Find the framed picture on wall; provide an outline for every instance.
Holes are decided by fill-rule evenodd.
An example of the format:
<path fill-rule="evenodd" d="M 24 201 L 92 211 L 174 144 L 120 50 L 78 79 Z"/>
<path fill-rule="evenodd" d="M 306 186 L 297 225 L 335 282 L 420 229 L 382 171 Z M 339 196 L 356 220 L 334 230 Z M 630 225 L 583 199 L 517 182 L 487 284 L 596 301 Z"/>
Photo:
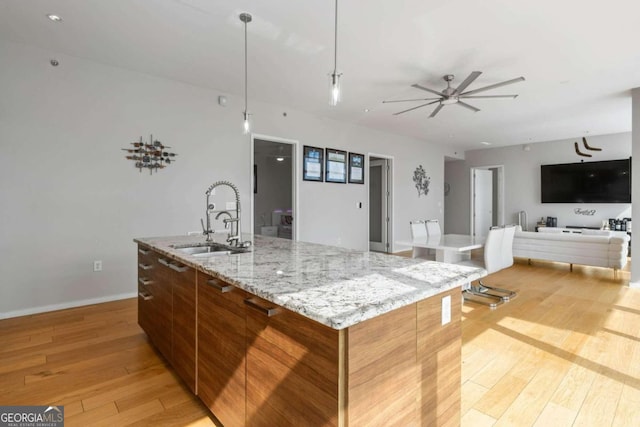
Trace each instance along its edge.
<path fill-rule="evenodd" d="M 310 181 L 315 181 L 322 182 L 324 174 L 324 149 L 310 146 L 303 146 L 303 180 Z"/>
<path fill-rule="evenodd" d="M 326 171 L 325 182 L 342 183 L 347 183 L 347 151 L 326 148 Z"/>
<path fill-rule="evenodd" d="M 349 173 L 348 175 L 349 183 L 364 184 L 364 155 L 355 153 L 349 153 Z"/>

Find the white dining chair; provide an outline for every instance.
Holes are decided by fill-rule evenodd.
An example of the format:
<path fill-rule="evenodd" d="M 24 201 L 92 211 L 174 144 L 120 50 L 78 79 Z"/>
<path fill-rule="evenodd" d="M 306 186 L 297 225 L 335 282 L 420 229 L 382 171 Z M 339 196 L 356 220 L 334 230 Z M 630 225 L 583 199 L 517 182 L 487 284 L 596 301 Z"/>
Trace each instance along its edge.
<path fill-rule="evenodd" d="M 431 219 L 425 221 L 426 228 L 427 232 L 428 237 L 439 236 L 442 234 L 438 219 Z"/>
<path fill-rule="evenodd" d="M 425 221 L 419 220 L 410 221 L 410 226 L 411 236 L 412 240 L 417 241 L 426 240 L 428 236 Z M 413 246 L 412 257 L 415 258 L 422 258 L 429 259 L 429 250 L 425 248 L 414 247 Z"/>
<path fill-rule="evenodd" d="M 436 237 L 442 235 L 441 230 L 438 219 L 430 219 L 425 221 L 425 224 L 427 232 L 427 236 L 430 238 Z M 428 253 L 428 257 L 435 259 L 436 253 L 435 249 L 427 249 Z"/>
<path fill-rule="evenodd" d="M 502 227 L 492 227 L 487 236 L 484 247 L 484 258 L 482 263 L 475 260 L 466 261 L 460 264 L 482 267 L 490 274 L 509 267 L 513 265 L 513 242 L 516 226 L 506 226 Z M 498 305 L 509 301 L 517 296 L 516 292 L 510 290 L 487 285 L 482 280 L 478 280 L 477 284 L 470 284 L 468 288 L 463 291 L 463 296 L 466 301 L 478 302 L 494 308 Z"/>

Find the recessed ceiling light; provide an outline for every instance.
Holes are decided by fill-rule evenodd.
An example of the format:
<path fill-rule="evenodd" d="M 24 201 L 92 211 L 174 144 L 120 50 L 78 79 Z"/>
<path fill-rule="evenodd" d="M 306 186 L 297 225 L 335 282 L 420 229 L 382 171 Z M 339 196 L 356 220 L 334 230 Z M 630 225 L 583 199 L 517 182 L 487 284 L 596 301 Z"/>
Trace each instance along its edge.
<path fill-rule="evenodd" d="M 279 162 L 285 161 L 284 160 L 284 158 L 282 157 L 278 157 L 275 159 Z"/>
<path fill-rule="evenodd" d="M 487 145 L 491 145 L 491 143 L 489 142 L 483 141 L 479 143 L 482 143 L 480 144 Z"/>
<path fill-rule="evenodd" d="M 370 110 L 371 109 L 365 108 L 364 111 L 366 113 L 368 113 Z"/>
<path fill-rule="evenodd" d="M 62 20 L 62 19 L 59 15 L 53 14 L 48 14 L 47 17 L 52 21 L 57 22 L 61 22 Z"/>

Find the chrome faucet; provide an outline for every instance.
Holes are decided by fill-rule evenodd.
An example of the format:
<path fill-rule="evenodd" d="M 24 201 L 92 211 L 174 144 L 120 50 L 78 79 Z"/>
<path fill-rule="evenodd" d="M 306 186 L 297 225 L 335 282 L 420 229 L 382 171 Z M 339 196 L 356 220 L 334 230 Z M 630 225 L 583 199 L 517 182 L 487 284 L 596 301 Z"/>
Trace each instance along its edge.
<path fill-rule="evenodd" d="M 212 241 L 211 236 L 214 232 L 211 228 L 211 221 L 210 214 L 217 213 L 215 219 L 219 219 L 221 215 L 229 216 L 223 220 L 225 228 L 229 228 L 227 242 L 238 247 L 248 247 L 250 242 L 243 242 L 241 235 L 241 223 L 240 214 L 241 214 L 239 193 L 237 187 L 233 184 L 227 181 L 217 181 L 210 186 L 206 192 L 206 228 L 203 220 L 201 218 L 201 222 L 203 229 L 203 235 L 207 235 L 206 240 L 208 242 Z M 215 210 L 215 205 L 210 202 L 210 197 L 213 190 L 217 187 L 223 185 L 230 187 L 235 192 L 235 216 L 227 210 Z M 235 231 L 233 226 L 234 222 L 236 224 Z"/>

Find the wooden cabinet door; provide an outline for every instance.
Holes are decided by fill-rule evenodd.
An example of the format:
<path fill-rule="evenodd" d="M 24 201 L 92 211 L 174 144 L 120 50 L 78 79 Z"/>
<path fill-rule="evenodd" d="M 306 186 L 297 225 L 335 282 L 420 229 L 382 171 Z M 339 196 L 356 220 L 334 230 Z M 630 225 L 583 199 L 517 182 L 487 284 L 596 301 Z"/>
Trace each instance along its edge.
<path fill-rule="evenodd" d="M 198 274 L 198 396 L 225 427 L 245 426 L 245 421 L 245 324 L 245 309 L 244 300 L 248 297 L 245 292 L 218 279 L 199 272 Z"/>
<path fill-rule="evenodd" d="M 339 331 L 333 329 L 256 297 L 252 297 L 247 304 L 247 371 L 246 426 L 300 426 L 304 425 L 323 426 L 338 426 L 339 400 L 338 392 L 339 386 Z"/>
<path fill-rule="evenodd" d="M 172 353 L 171 362 L 174 369 L 194 394 L 196 390 L 196 279 L 195 269 L 180 264 L 173 260 L 168 267 L 173 270 L 172 277 L 172 327 L 171 331 L 172 343 Z"/>
<path fill-rule="evenodd" d="M 156 347 L 165 358 L 165 359 L 171 363 L 172 357 L 172 341 L 171 337 L 172 325 L 172 270 L 168 267 L 169 263 L 169 259 L 162 255 L 154 252 L 154 256 L 157 267 L 152 271 L 153 285 L 153 301 L 155 318 L 153 320 L 154 325 L 149 336 Z"/>

